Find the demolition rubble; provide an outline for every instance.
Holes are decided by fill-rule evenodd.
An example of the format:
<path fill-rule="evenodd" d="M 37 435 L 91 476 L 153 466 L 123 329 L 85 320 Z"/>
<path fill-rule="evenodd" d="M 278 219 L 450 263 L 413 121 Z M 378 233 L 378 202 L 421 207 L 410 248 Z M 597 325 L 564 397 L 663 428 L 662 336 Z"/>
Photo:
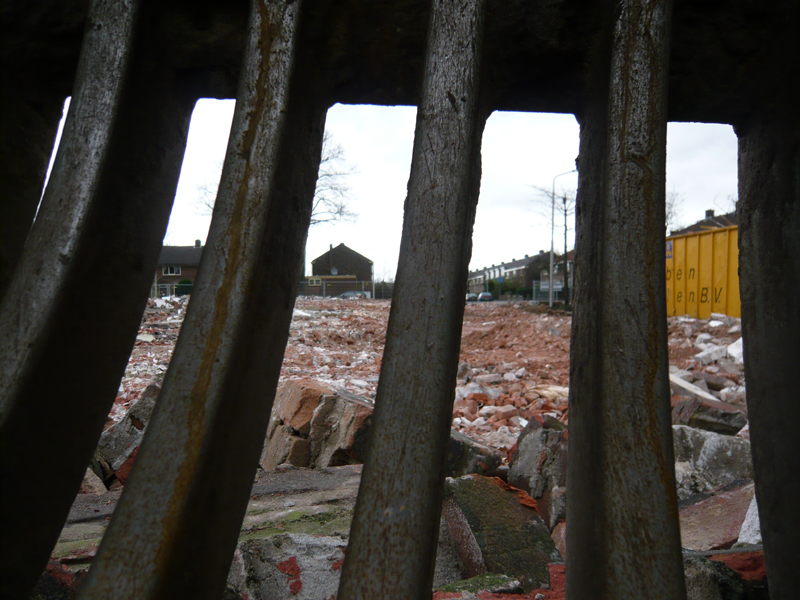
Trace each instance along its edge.
<path fill-rule="evenodd" d="M 447 479 L 437 555 L 434 598 L 563 598 L 566 527 L 570 315 L 526 303 L 467 303 L 465 313 L 446 472 Z M 298 298 L 278 388 L 249 507 L 224 598 L 332 598 L 336 593 L 371 422 L 390 307 L 389 301 Z M 767 598 L 749 443 L 740 320 L 716 314 L 709 319 L 673 318 L 669 320 L 670 381 L 676 478 L 689 597 Z M 117 397 L 79 495 L 40 586 L 60 584 L 66 592 L 79 585 L 132 468 L 180 330 L 189 300 L 185 297 L 150 300 Z"/>

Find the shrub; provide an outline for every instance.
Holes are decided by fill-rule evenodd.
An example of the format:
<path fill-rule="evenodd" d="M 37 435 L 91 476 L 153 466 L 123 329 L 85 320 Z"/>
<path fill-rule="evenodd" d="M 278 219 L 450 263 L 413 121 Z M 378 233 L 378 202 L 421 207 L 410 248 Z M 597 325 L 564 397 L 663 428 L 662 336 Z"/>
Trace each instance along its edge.
<path fill-rule="evenodd" d="M 189 279 L 184 278 L 178 282 L 175 287 L 175 293 L 177 296 L 190 295 L 193 290 L 193 282 Z"/>

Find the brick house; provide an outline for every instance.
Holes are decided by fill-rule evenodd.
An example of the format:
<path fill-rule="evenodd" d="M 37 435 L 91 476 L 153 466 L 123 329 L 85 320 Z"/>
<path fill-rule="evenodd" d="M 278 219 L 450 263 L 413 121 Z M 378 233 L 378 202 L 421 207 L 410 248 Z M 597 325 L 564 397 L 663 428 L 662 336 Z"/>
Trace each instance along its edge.
<path fill-rule="evenodd" d="M 176 294 L 176 287 L 181 282 L 189 281 L 193 284 L 196 279 L 199 266 L 203 251 L 203 247 L 200 240 L 196 240 L 195 246 L 163 246 L 159 258 L 151 293 L 152 297 L 161 297 Z M 178 293 L 185 293 L 191 289 L 178 287 Z"/>
<path fill-rule="evenodd" d="M 364 292 L 371 296 L 373 273 L 373 262 L 367 258 L 342 243 L 335 247 L 331 245 L 329 251 L 312 260 L 312 274 L 306 278 L 306 294 L 327 296 L 336 295 L 349 291 L 355 291 Z"/>

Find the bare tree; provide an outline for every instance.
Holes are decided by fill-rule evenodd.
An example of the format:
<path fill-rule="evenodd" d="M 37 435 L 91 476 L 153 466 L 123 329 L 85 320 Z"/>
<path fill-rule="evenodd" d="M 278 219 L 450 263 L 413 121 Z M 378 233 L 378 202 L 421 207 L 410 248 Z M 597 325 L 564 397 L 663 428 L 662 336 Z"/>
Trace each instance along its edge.
<path fill-rule="evenodd" d="M 685 200 L 683 194 L 677 192 L 675 190 L 666 193 L 665 204 L 666 211 L 665 214 L 665 226 L 668 233 L 682 228 L 683 226 L 680 221 L 681 208 Z"/>
<path fill-rule="evenodd" d="M 346 221 L 352 221 L 357 218 L 357 214 L 347 208 L 350 197 L 350 189 L 346 178 L 355 172 L 355 168 L 347 163 L 342 146 L 333 140 L 329 132 L 325 131 L 324 135 L 322 152 L 314 196 L 311 220 L 310 225 L 329 222 Z"/>
<path fill-rule="evenodd" d="M 575 213 L 576 194 L 574 190 L 566 190 L 562 188 L 561 192 L 554 197 L 554 190 L 547 189 L 539 186 L 531 186 L 539 192 L 539 197 L 536 201 L 537 206 L 536 212 L 544 216 L 549 220 L 554 219 L 551 224 L 556 228 L 556 222 L 563 220 L 564 250 L 562 259 L 563 263 L 564 282 L 563 286 L 565 305 L 569 303 L 569 277 L 567 255 L 568 251 L 568 232 L 574 227 L 570 227 L 571 219 Z"/>
<path fill-rule="evenodd" d="M 329 132 L 325 130 L 319 171 L 313 201 L 310 225 L 343 221 L 354 221 L 358 215 L 347 207 L 351 197 L 347 177 L 355 173 L 355 168 L 347 163 L 344 150 L 340 144 L 335 142 Z M 219 164 L 214 172 L 215 178 L 196 185 L 197 195 L 194 207 L 198 215 L 208 216 L 212 215 L 223 164 Z"/>

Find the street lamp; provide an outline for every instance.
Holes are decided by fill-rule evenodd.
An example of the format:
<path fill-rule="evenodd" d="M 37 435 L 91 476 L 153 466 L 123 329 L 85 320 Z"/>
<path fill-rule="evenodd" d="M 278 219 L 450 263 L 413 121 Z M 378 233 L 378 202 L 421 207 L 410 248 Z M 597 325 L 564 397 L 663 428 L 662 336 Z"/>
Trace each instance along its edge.
<path fill-rule="evenodd" d="M 551 309 L 553 305 L 553 281 L 554 259 L 554 235 L 555 213 L 555 182 L 558 177 L 577 172 L 574 168 L 573 170 L 556 175 L 553 179 L 551 191 L 551 203 L 552 207 L 551 224 L 551 245 L 550 258 L 549 281 L 549 305 Z"/>

